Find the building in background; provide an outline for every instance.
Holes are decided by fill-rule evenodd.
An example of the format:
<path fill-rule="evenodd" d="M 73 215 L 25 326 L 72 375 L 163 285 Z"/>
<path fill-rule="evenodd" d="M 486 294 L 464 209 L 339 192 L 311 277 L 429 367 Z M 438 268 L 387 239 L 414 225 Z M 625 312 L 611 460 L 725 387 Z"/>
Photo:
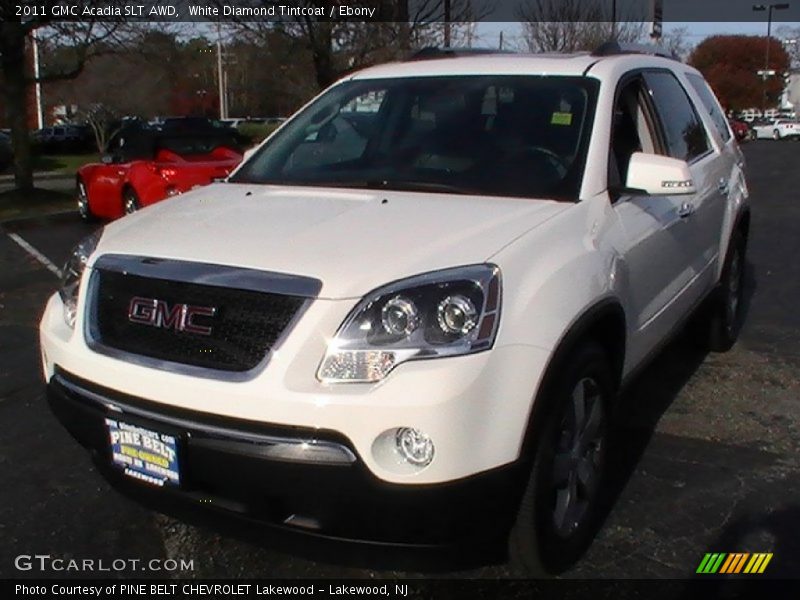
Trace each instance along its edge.
<path fill-rule="evenodd" d="M 27 110 L 27 125 L 29 130 L 35 130 L 38 126 L 37 109 L 35 91 L 35 87 L 32 82 L 28 87 L 26 96 Z M 8 121 L 4 99 L 2 94 L 0 94 L 0 129 L 6 129 L 12 126 Z M 31 75 L 33 74 L 33 48 L 29 38 L 26 47 L 26 59 Z M 4 83 L 2 79 L 2 74 L 0 74 L 0 89 L 4 88 Z"/>
<path fill-rule="evenodd" d="M 786 77 L 786 86 L 782 95 L 780 107 L 785 110 L 791 110 L 796 112 L 798 107 L 800 107 L 800 68 L 790 69 Z"/>

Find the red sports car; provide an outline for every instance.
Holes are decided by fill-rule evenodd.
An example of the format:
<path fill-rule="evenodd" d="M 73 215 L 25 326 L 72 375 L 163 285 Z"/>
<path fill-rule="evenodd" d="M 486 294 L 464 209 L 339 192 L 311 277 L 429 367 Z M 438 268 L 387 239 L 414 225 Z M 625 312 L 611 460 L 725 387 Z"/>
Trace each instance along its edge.
<path fill-rule="evenodd" d="M 225 177 L 243 160 L 238 142 L 233 135 L 206 133 L 187 135 L 164 135 L 157 132 L 138 132 L 120 139 L 118 147 L 112 154 L 103 156 L 102 163 L 85 164 L 77 173 L 77 199 L 80 215 L 85 221 L 97 218 L 114 219 L 167 198 Z"/>

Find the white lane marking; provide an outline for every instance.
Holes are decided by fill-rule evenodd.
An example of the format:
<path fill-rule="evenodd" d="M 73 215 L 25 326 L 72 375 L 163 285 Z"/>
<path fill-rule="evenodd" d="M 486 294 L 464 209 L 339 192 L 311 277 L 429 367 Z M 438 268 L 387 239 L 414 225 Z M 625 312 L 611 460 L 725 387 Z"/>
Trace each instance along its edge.
<path fill-rule="evenodd" d="M 57 277 L 62 278 L 62 271 L 48 258 L 42 253 L 21 237 L 15 233 L 7 233 L 8 236 L 28 253 L 35 258 Z"/>

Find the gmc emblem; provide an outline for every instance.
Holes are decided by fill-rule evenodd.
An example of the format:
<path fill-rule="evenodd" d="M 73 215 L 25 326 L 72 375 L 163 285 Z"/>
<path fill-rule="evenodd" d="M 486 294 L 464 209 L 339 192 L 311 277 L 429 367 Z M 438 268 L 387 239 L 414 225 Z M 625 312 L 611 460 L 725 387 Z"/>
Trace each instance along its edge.
<path fill-rule="evenodd" d="M 129 303 L 128 312 L 128 320 L 133 323 L 141 324 L 155 327 L 209 336 L 212 331 L 212 327 L 198 324 L 193 321 L 195 316 L 202 316 L 213 317 L 218 309 L 211 307 L 196 306 L 185 304 L 176 304 L 171 306 L 165 301 L 151 298 L 133 297 Z"/>

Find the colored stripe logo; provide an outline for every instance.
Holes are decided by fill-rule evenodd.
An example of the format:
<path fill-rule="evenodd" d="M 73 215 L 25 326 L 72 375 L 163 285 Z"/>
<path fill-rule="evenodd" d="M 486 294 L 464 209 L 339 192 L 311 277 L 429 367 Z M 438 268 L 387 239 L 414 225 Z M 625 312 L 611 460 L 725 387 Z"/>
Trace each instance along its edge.
<path fill-rule="evenodd" d="M 695 573 L 702 574 L 762 574 L 773 557 L 773 553 L 706 553 Z"/>

